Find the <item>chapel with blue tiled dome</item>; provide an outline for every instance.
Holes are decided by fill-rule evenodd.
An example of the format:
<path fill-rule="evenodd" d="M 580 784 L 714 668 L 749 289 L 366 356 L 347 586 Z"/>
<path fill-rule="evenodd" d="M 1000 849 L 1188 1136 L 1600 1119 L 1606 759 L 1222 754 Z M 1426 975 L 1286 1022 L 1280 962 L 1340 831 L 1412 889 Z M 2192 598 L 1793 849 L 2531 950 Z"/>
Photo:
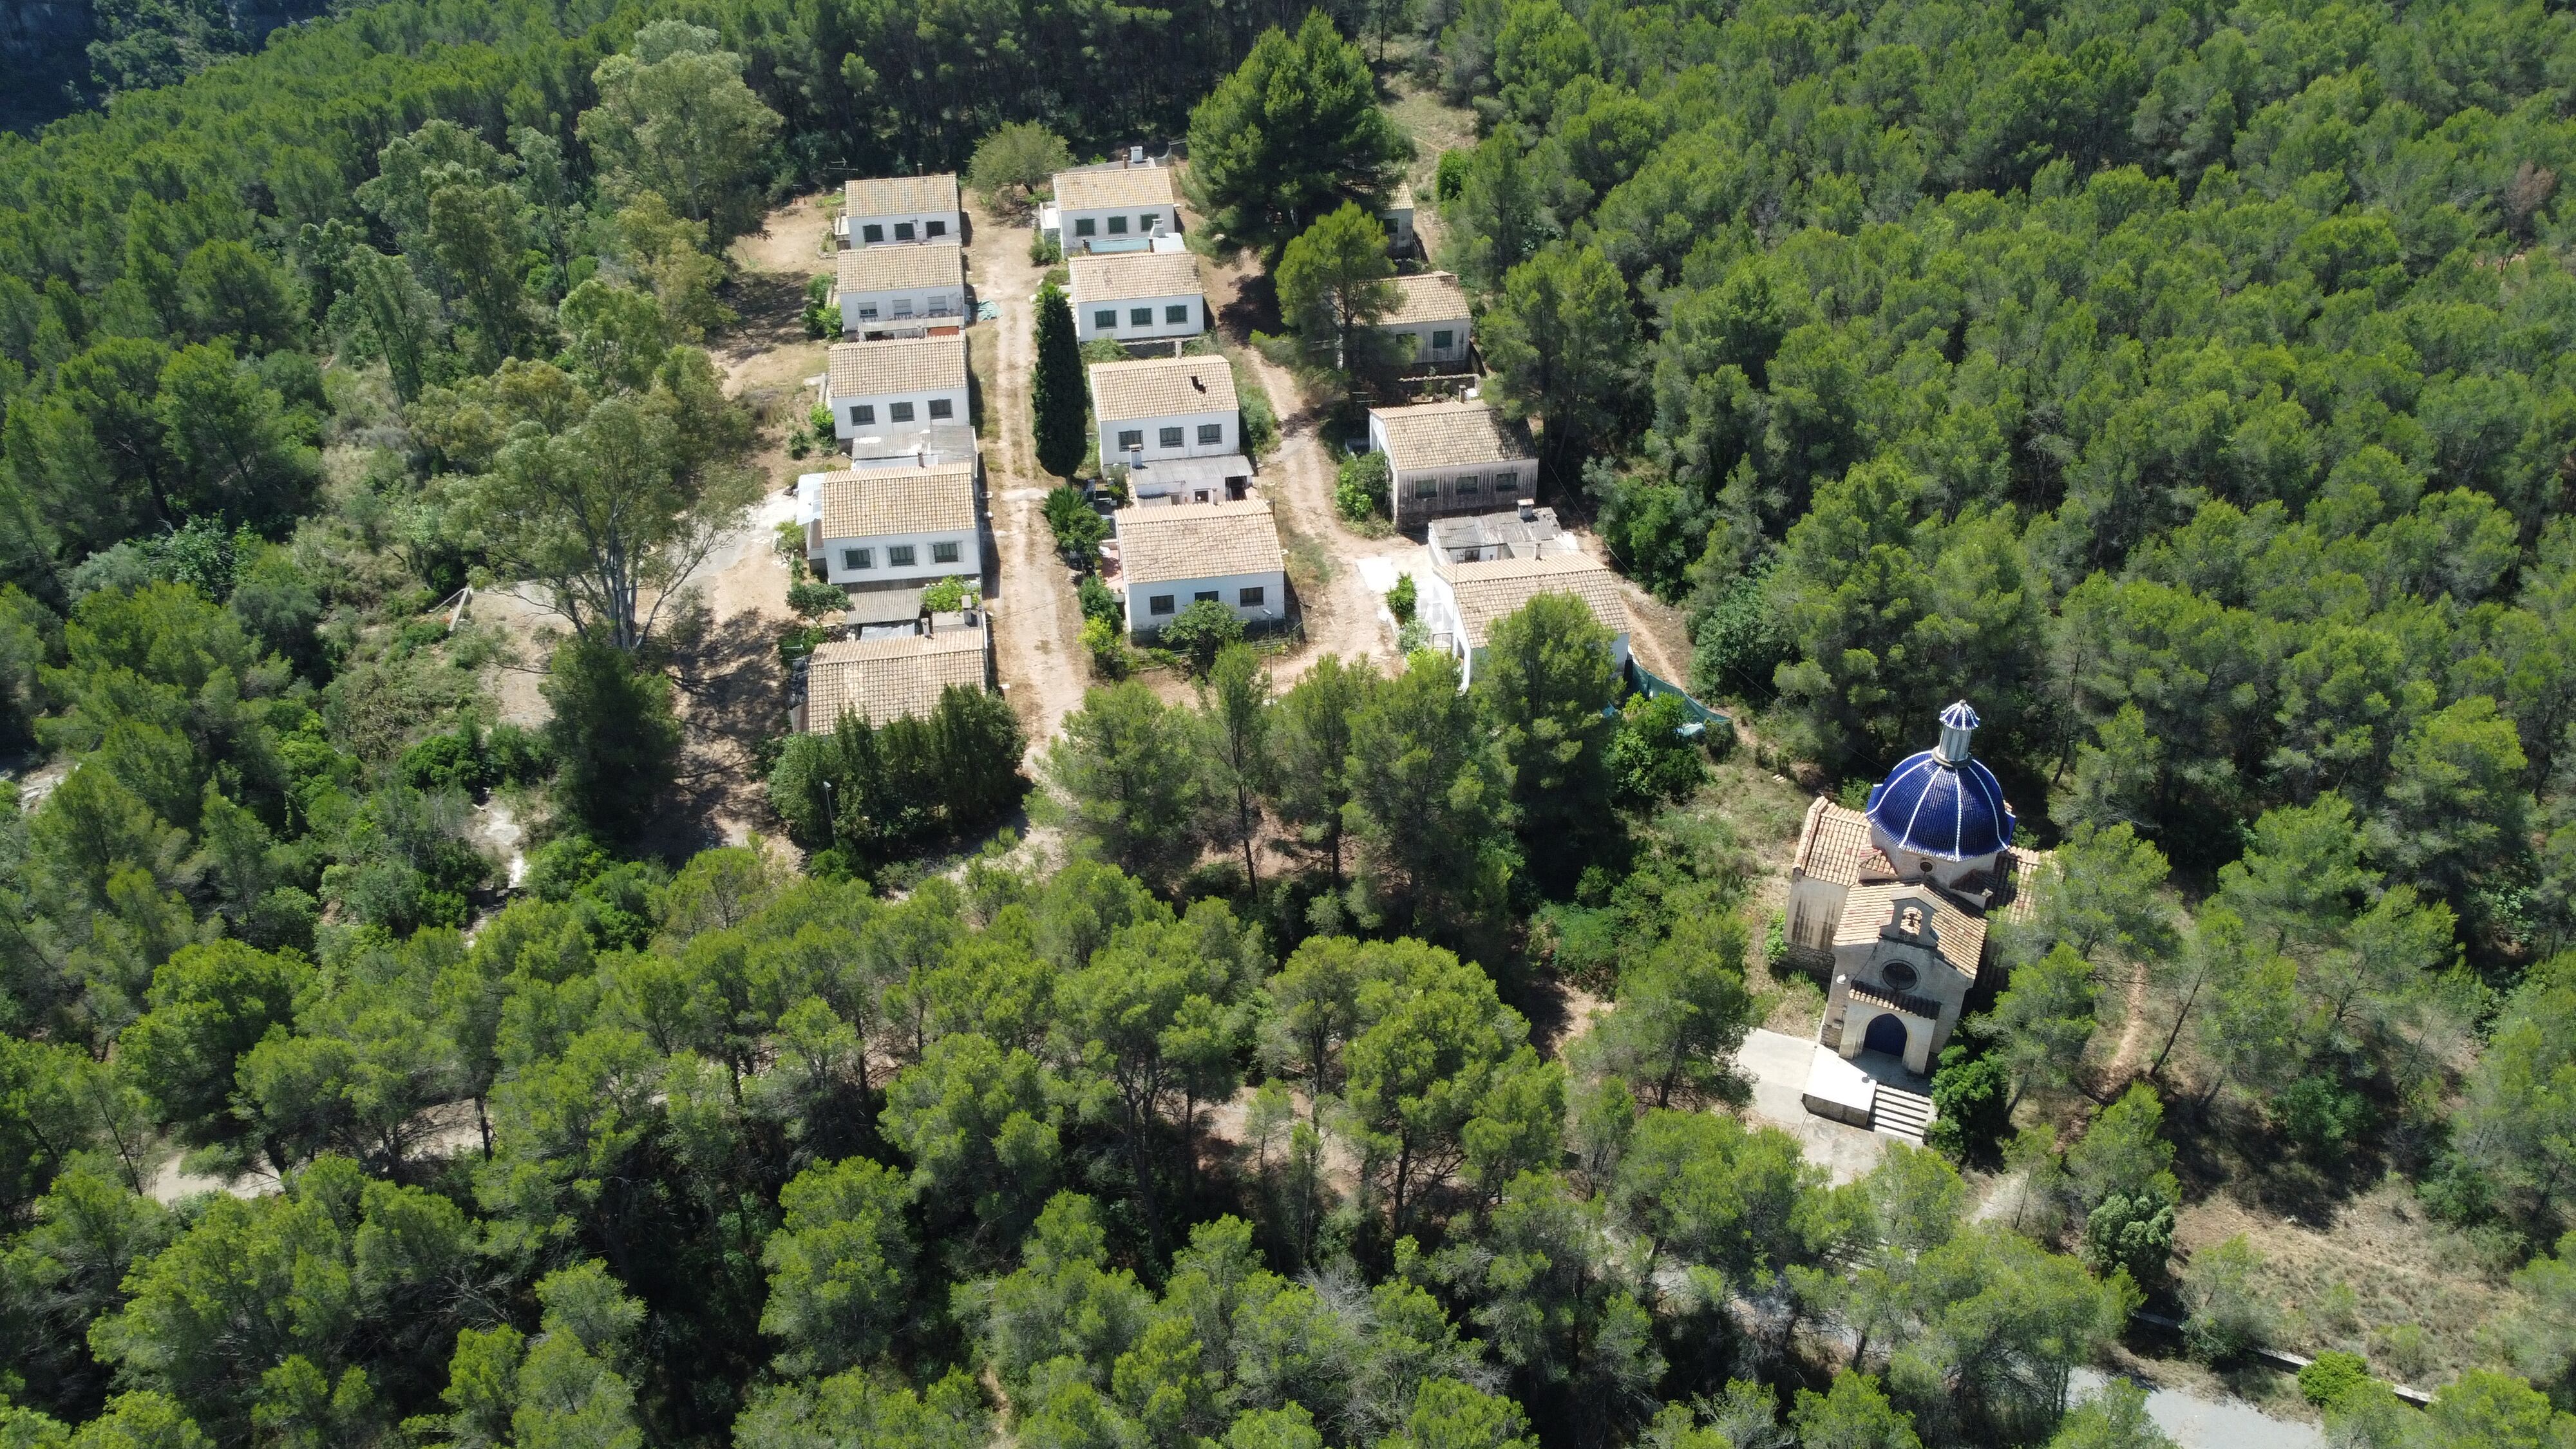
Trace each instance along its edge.
<path fill-rule="evenodd" d="M 1984 963 L 1989 924 L 2028 913 L 2031 873 L 2043 858 L 2014 847 L 2016 819 L 1996 775 L 1971 752 L 1979 715 L 1962 699 L 1939 712 L 1937 743 L 1900 761 L 1869 793 L 1863 811 L 1820 797 L 1811 804 L 1789 872 L 1784 964 L 1801 963 L 1819 972 L 1827 992 L 1805 1104 L 1820 1115 L 1919 1141 L 1931 1107 L 1924 1093 L 1932 1064 L 1956 1027 Z"/>
<path fill-rule="evenodd" d="M 2016 819 L 1993 772 L 1970 753 L 1970 737 L 1981 721 L 1971 705 L 1959 700 L 1941 712 L 1938 746 L 1905 758 L 1869 793 L 1866 812 L 1874 842 L 1892 863 L 1914 857 L 1953 863 L 1990 860 L 2010 845 Z"/>

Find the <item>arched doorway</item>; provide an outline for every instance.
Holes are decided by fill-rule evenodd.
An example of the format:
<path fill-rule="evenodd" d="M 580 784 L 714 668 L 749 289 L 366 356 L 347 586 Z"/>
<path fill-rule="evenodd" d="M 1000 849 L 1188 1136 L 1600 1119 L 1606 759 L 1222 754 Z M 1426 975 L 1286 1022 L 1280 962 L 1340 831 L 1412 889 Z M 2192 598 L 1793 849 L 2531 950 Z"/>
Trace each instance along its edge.
<path fill-rule="evenodd" d="M 1873 1018 L 1866 1031 L 1863 1044 L 1866 1050 L 1883 1053 L 1902 1059 L 1905 1055 L 1908 1043 L 1908 1032 L 1902 1020 L 1893 1014 L 1881 1013 Z"/>

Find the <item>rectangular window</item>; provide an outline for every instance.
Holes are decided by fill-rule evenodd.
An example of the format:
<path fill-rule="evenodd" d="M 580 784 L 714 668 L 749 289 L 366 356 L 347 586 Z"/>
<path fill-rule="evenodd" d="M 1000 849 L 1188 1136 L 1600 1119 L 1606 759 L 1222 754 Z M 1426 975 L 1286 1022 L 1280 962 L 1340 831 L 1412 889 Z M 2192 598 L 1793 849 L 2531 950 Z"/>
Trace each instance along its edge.
<path fill-rule="evenodd" d="M 1174 595 L 1153 595 L 1149 600 L 1149 614 L 1156 616 L 1168 616 L 1174 613 Z"/>
<path fill-rule="evenodd" d="M 1138 216 L 1138 231 L 1145 233 L 1153 233 L 1160 220 L 1159 214 L 1146 214 Z"/>
<path fill-rule="evenodd" d="M 1431 336 L 1431 345 L 1434 351 L 1448 351 L 1454 346 L 1454 331 L 1435 329 Z"/>
<path fill-rule="evenodd" d="M 1118 446 L 1121 450 L 1143 446 L 1143 432 L 1139 429 L 1121 430 L 1118 435 Z"/>
<path fill-rule="evenodd" d="M 955 564 L 961 560 L 961 545 L 955 541 L 934 541 L 931 546 L 933 563 Z"/>
<path fill-rule="evenodd" d="M 1183 446 L 1183 428 L 1176 426 L 1163 427 L 1158 430 L 1158 447 L 1175 448 Z"/>
<path fill-rule="evenodd" d="M 1164 318 L 1166 325 L 1186 325 L 1191 321 L 1190 306 L 1184 303 L 1166 305 Z"/>
<path fill-rule="evenodd" d="M 953 418 L 953 399 L 938 398 L 929 400 L 929 417 L 934 420 L 947 420 Z"/>
<path fill-rule="evenodd" d="M 856 571 L 873 569 L 874 565 L 874 550 L 869 548 L 848 548 L 843 551 L 843 561 L 845 569 Z"/>
<path fill-rule="evenodd" d="M 1438 496 L 1439 486 L 1437 479 L 1425 477 L 1416 481 L 1414 491 L 1416 498 L 1434 498 Z"/>
<path fill-rule="evenodd" d="M 1516 471 L 1505 470 L 1494 475 L 1493 482 L 1494 489 L 1499 493 L 1509 492 L 1516 489 L 1518 482 L 1518 476 Z"/>
<path fill-rule="evenodd" d="M 1238 607 L 1261 607 L 1265 600 L 1265 589 L 1260 586 L 1241 587 L 1238 594 Z"/>
<path fill-rule="evenodd" d="M 1461 495 L 1470 495 L 1480 492 L 1480 479 L 1478 474 L 1460 475 L 1456 482 L 1455 491 Z"/>
<path fill-rule="evenodd" d="M 899 401 L 890 404 L 890 420 L 896 422 L 910 422 L 915 420 L 915 405 L 908 401 Z"/>
<path fill-rule="evenodd" d="M 1113 235 L 1125 234 L 1128 230 L 1128 218 L 1123 215 L 1114 215 L 1107 218 L 1108 226 L 1108 232 Z"/>
<path fill-rule="evenodd" d="M 868 243 L 881 243 L 884 239 L 884 229 L 882 224 L 870 223 L 863 225 L 863 240 Z"/>
<path fill-rule="evenodd" d="M 1152 325 L 1153 319 L 1153 312 L 1151 307 L 1138 307 L 1130 309 L 1129 317 L 1131 325 L 1142 327 Z"/>
<path fill-rule="evenodd" d="M 893 305 L 893 316 L 898 319 L 912 317 L 914 309 L 913 299 L 908 296 L 895 298 Z"/>
<path fill-rule="evenodd" d="M 1223 442 L 1223 428 L 1221 423 L 1198 424 L 1197 440 L 1200 445 L 1217 445 Z"/>
<path fill-rule="evenodd" d="M 1195 602 L 1203 601 L 1208 602 L 1219 602 L 1219 592 L 1214 590 L 1195 592 L 1193 596 Z"/>
<path fill-rule="evenodd" d="M 863 304 L 856 309 L 857 319 L 863 321 L 872 321 L 877 319 L 879 315 L 879 308 L 873 304 Z"/>
<path fill-rule="evenodd" d="M 947 235 L 947 223 L 943 220 L 931 220 L 926 223 L 925 236 L 930 237 L 941 237 Z"/>
<path fill-rule="evenodd" d="M 893 568 L 906 568 L 915 567 L 917 560 L 917 549 L 910 545 L 895 545 L 888 548 L 888 565 Z"/>
<path fill-rule="evenodd" d="M 899 241 L 909 241 L 914 239 L 915 228 L 912 222 L 899 222 L 894 225 L 895 239 Z"/>
<path fill-rule="evenodd" d="M 1095 328 L 1102 330 L 1114 330 L 1117 325 L 1118 314 L 1116 308 L 1095 309 Z"/>
<path fill-rule="evenodd" d="M 1088 237 L 1095 234 L 1095 220 L 1091 218 L 1077 218 L 1075 222 L 1075 232 L 1078 237 Z"/>
<path fill-rule="evenodd" d="M 876 420 L 874 406 L 861 404 L 851 407 L 851 421 L 854 426 L 862 426 L 873 425 Z"/>

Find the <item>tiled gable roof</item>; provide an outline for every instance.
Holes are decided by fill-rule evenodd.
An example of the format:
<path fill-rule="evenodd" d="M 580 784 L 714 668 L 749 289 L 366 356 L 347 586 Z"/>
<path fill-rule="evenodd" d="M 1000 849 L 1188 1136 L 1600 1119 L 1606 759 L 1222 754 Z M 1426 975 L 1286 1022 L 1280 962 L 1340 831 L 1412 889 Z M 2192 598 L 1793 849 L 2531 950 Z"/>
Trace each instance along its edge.
<path fill-rule="evenodd" d="M 888 467 L 836 472 L 825 476 L 822 485 L 821 536 L 829 541 L 891 535 L 970 531 L 975 527 L 974 464 L 968 461 L 921 468 Z"/>
<path fill-rule="evenodd" d="M 857 217 L 960 210 L 959 178 L 952 172 L 920 176 L 847 180 L 844 191 L 845 215 Z"/>
<path fill-rule="evenodd" d="M 1389 280 L 1397 290 L 1398 302 L 1397 308 L 1377 320 L 1380 326 L 1414 325 L 1453 321 L 1464 324 L 1471 314 L 1466 294 L 1456 275 L 1443 271 L 1402 275 Z"/>
<path fill-rule="evenodd" d="M 837 290 L 844 292 L 867 292 L 936 287 L 964 288 L 963 248 L 952 242 L 940 241 L 915 245 L 865 247 L 837 254 Z"/>
<path fill-rule="evenodd" d="M 903 716 L 926 717 L 935 707 L 944 688 L 953 685 L 980 689 L 986 687 L 984 639 L 980 628 L 953 628 L 937 633 L 827 642 L 817 647 L 808 666 L 806 728 L 816 733 L 832 731 L 845 709 L 879 725 Z"/>
<path fill-rule="evenodd" d="M 1390 464 L 1399 472 L 1452 468 L 1476 464 L 1526 461 L 1530 456 L 1513 426 L 1485 401 L 1460 401 L 1375 409 L 1372 413 L 1384 427 Z"/>
<path fill-rule="evenodd" d="M 1517 611 L 1540 594 L 1565 593 L 1579 598 L 1602 626 L 1615 635 L 1632 633 L 1632 626 L 1610 570 L 1582 554 L 1562 554 L 1536 558 L 1464 563 L 1434 562 L 1455 596 L 1461 629 L 1470 648 L 1484 648 L 1493 623 Z"/>
<path fill-rule="evenodd" d="M 1186 252 L 1130 252 L 1076 256 L 1069 260 L 1072 300 L 1077 305 L 1141 298 L 1194 295 L 1203 291 L 1196 256 Z"/>
<path fill-rule="evenodd" d="M 1174 171 L 1167 166 L 1088 168 L 1058 173 L 1054 182 L 1054 199 L 1059 211 L 1095 210 L 1108 208 L 1170 206 L 1178 203 Z"/>
<path fill-rule="evenodd" d="M 828 350 L 827 397 L 838 399 L 894 394 L 965 390 L 967 374 L 966 342 L 962 335 L 834 344 Z"/>
<path fill-rule="evenodd" d="M 1220 503 L 1159 505 L 1127 508 L 1117 515 L 1121 570 L 1129 585 L 1275 572 L 1283 568 L 1283 553 L 1270 503 L 1262 498 Z"/>
<path fill-rule="evenodd" d="M 1202 355 L 1092 364 L 1089 370 L 1095 415 L 1102 422 L 1188 414 L 1234 412 L 1240 407 L 1231 368 L 1224 356 Z"/>

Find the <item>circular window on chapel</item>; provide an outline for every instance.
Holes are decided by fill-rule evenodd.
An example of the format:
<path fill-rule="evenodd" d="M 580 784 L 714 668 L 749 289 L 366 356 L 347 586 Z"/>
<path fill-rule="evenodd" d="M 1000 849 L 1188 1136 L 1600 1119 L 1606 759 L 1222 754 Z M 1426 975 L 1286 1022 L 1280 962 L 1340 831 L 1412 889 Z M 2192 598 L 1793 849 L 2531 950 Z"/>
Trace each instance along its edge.
<path fill-rule="evenodd" d="M 1892 992 L 1903 993 L 1912 991 L 1919 979 L 1915 967 L 1903 962 L 1889 962 L 1882 967 L 1881 974 L 1884 983 Z"/>

